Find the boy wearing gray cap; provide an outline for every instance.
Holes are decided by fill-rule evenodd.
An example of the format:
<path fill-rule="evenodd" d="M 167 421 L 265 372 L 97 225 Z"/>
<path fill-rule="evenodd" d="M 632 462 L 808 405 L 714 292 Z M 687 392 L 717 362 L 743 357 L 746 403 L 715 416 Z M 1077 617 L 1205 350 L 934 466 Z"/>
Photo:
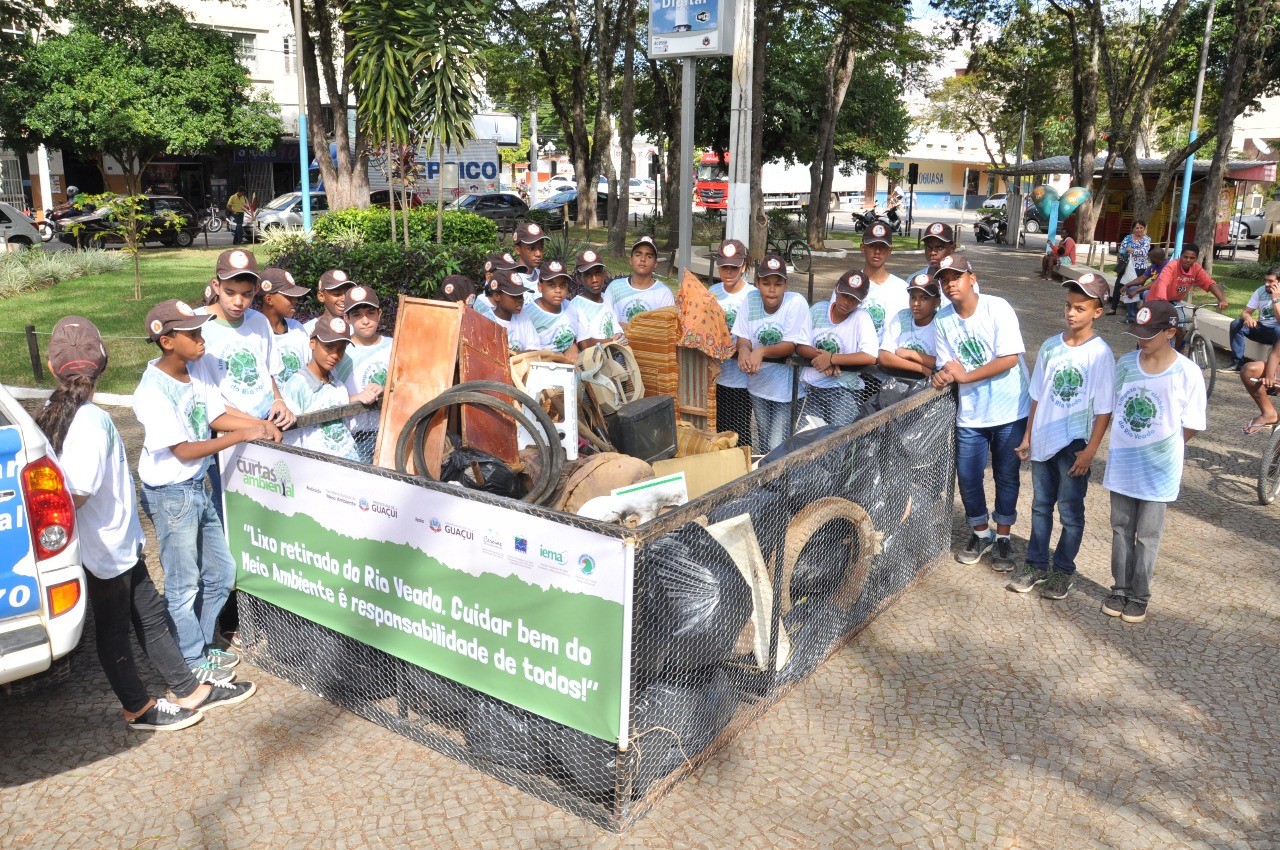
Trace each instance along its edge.
<path fill-rule="evenodd" d="M 359 393 L 351 395 L 333 373 L 345 354 L 352 337 L 351 324 L 344 319 L 325 315 L 318 318 L 310 340 L 312 357 L 305 368 L 296 373 L 285 386 L 283 396 L 291 411 L 298 415 L 344 406 L 351 402 L 373 403 L 381 395 L 382 387 L 372 383 Z M 332 421 L 287 431 L 283 440 L 288 444 L 351 460 L 360 460 L 360 456 L 346 420 L 339 418 Z"/>

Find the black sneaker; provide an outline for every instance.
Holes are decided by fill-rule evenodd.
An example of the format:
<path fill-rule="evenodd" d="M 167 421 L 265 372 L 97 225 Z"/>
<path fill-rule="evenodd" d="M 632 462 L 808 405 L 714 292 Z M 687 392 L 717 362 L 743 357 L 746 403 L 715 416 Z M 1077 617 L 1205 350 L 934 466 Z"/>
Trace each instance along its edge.
<path fill-rule="evenodd" d="M 129 728 L 136 731 L 174 731 L 186 728 L 202 721 L 202 716 L 198 711 L 185 709 L 163 698 L 158 698 L 154 705 L 141 715 L 126 722 Z"/>
<path fill-rule="evenodd" d="M 991 566 L 993 570 L 1001 572 L 1008 572 L 1013 570 L 1016 564 L 1011 539 L 1004 536 L 998 536 L 994 543 L 994 549 L 991 560 Z"/>
<path fill-rule="evenodd" d="M 1131 623 L 1141 623 L 1146 619 L 1147 603 L 1134 600 L 1129 600 L 1125 605 L 1121 618 L 1124 622 Z"/>
<path fill-rule="evenodd" d="M 1107 597 L 1102 606 L 1102 612 L 1108 616 L 1115 617 L 1121 616 L 1125 610 L 1126 600 L 1122 595 L 1113 593 Z"/>
<path fill-rule="evenodd" d="M 208 683 L 211 688 L 211 692 L 200 705 L 196 706 L 196 711 L 203 712 L 212 708 L 234 705 L 247 699 L 256 692 L 256 685 L 251 682 L 244 681 L 232 683 L 224 683 L 213 681 Z"/>
<path fill-rule="evenodd" d="M 1074 586 L 1074 575 L 1054 569 L 1039 587 L 1038 593 L 1043 598 L 1051 600 L 1060 600 L 1066 597 Z"/>
<path fill-rule="evenodd" d="M 1234 360 L 1220 371 L 1236 373 L 1240 372 L 1245 364 L 1243 361 L 1234 361 Z"/>
<path fill-rule="evenodd" d="M 970 564 L 978 562 L 985 554 L 991 550 L 994 544 L 992 537 L 989 533 L 980 534 L 972 531 L 970 538 L 965 548 L 955 555 L 956 560 L 963 564 Z"/>
<path fill-rule="evenodd" d="M 1048 578 L 1048 571 L 1025 564 L 1022 569 L 1005 585 L 1006 589 L 1018 593 L 1026 593 L 1042 583 Z"/>

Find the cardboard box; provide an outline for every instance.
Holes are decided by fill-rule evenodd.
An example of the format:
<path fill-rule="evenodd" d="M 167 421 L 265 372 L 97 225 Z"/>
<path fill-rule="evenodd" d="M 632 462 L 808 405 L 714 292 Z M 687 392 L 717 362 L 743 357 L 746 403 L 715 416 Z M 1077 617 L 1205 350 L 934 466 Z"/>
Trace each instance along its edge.
<path fill-rule="evenodd" d="M 750 447 L 740 446 L 718 451 L 653 462 L 654 474 L 660 477 L 680 472 L 685 472 L 689 499 L 691 500 L 747 474 L 751 468 Z"/>

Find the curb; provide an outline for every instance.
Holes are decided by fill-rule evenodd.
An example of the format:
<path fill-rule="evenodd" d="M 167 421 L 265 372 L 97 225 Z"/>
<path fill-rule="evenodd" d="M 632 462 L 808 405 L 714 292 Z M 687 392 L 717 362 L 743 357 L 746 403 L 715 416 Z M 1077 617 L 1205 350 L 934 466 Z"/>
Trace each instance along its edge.
<path fill-rule="evenodd" d="M 22 387 L 4 385 L 4 389 L 17 400 L 46 400 L 51 396 L 53 391 L 49 389 Z M 133 407 L 133 396 L 99 392 L 94 394 L 93 403 L 104 406 L 112 406 Z"/>

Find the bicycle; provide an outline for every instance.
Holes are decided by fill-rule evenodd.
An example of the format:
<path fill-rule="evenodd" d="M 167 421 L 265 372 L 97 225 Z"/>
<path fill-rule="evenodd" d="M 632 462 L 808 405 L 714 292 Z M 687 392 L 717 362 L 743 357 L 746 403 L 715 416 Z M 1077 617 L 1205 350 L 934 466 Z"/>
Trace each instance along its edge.
<path fill-rule="evenodd" d="M 1212 343 L 1198 330 L 1196 315 L 1199 309 L 1209 305 L 1182 304 L 1184 320 L 1179 322 L 1179 327 L 1187 329 L 1181 344 L 1178 348 L 1179 352 L 1185 354 L 1202 372 L 1206 390 L 1206 403 L 1211 396 L 1215 385 L 1217 372 L 1217 362 Z"/>
<path fill-rule="evenodd" d="M 794 232 L 789 228 L 785 229 L 781 243 L 770 236 L 766 239 L 766 251 L 783 257 L 787 265 L 796 272 L 805 273 L 810 272 L 812 265 L 812 249 L 803 239 L 796 237 Z"/>

